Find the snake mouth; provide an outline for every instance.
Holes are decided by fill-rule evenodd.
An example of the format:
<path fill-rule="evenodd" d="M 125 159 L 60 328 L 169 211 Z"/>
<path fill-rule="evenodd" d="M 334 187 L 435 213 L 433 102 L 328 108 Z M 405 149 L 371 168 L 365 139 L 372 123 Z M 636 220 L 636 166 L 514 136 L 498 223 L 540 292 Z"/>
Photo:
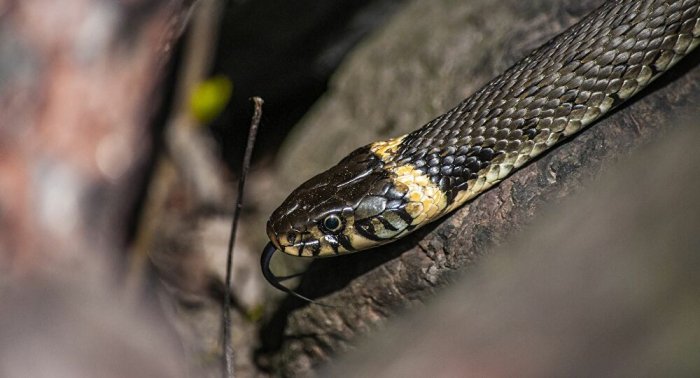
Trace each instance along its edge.
<path fill-rule="evenodd" d="M 268 222 L 267 225 L 267 234 L 269 239 L 274 246 L 277 250 L 284 251 L 285 246 L 281 243 L 277 233 L 270 222 Z"/>
<path fill-rule="evenodd" d="M 310 238 L 306 239 L 305 234 L 302 234 L 302 238 L 306 240 L 297 241 L 293 244 L 283 243 L 282 242 L 280 250 L 285 253 L 288 254 L 301 257 L 314 257 L 318 256 L 321 251 L 321 242 L 317 239 Z"/>
<path fill-rule="evenodd" d="M 280 235 L 274 231 L 273 227 L 268 223 L 267 231 L 269 239 L 276 249 L 281 251 L 287 254 L 302 257 L 317 257 L 321 251 L 321 244 L 319 240 L 315 238 L 311 232 L 288 232 L 290 233 Z"/>

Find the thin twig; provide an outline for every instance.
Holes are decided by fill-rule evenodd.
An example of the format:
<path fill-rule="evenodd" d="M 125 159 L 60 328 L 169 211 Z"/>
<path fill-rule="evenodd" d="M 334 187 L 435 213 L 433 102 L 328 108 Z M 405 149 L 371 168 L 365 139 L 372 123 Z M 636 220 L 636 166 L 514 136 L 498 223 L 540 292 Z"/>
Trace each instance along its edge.
<path fill-rule="evenodd" d="M 237 201 L 233 216 L 231 232 L 228 246 L 224 297 L 223 316 L 224 326 L 223 339 L 225 355 L 224 362 L 225 365 L 224 378 L 234 378 L 233 353 L 233 349 L 231 343 L 231 321 L 230 317 L 231 297 L 231 280 L 233 252 L 238 221 L 242 204 L 246 175 L 249 169 L 252 154 L 257 132 L 262 113 L 262 106 L 264 102 L 260 97 L 253 97 L 255 108 L 250 128 L 240 177 L 238 185 Z"/>

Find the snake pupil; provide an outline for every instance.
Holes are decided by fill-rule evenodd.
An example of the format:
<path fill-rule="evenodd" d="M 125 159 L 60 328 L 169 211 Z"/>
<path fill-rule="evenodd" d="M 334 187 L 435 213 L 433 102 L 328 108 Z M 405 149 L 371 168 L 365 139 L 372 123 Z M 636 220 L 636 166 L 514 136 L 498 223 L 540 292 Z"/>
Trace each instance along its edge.
<path fill-rule="evenodd" d="M 323 225 L 327 230 L 332 231 L 337 231 L 340 229 L 341 225 L 341 221 L 337 215 L 329 215 L 324 219 L 323 224 Z"/>

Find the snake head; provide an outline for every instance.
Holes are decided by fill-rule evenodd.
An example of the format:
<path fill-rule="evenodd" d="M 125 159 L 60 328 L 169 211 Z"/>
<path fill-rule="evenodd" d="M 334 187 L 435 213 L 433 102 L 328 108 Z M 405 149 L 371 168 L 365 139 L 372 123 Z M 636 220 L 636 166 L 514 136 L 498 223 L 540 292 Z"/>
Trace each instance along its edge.
<path fill-rule="evenodd" d="M 407 187 L 392 180 L 391 173 L 384 169 L 384 162 L 367 146 L 356 150 L 344 159 L 337 165 L 307 181 L 291 193 L 281 206 L 274 211 L 267 225 L 268 236 L 276 248 L 288 254 L 309 257 L 323 257 L 358 251 L 389 242 L 403 233 L 409 231 L 412 220 L 411 216 L 405 211 Z"/>

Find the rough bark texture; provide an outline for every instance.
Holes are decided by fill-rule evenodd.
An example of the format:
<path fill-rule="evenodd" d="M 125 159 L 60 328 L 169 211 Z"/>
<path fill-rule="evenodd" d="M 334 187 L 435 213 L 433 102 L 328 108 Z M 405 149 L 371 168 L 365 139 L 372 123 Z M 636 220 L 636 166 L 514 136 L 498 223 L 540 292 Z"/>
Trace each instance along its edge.
<path fill-rule="evenodd" d="M 700 241 L 700 197 L 697 191 L 700 186 L 700 152 L 696 147 L 700 134 L 695 121 L 677 130 L 617 165 L 590 190 L 573 196 L 526 229 L 521 235 L 497 250 L 467 277 L 426 308 L 374 335 L 358 350 L 318 375 L 330 377 L 569 377 L 573 376 L 620 377 L 695 377 L 700 375 L 700 362 L 697 358 L 700 342 L 700 277 L 697 273 Z"/>
<path fill-rule="evenodd" d="M 456 271 L 468 266 L 533 220 L 545 207 L 559 202 L 583 186 L 595 191 L 594 178 L 613 163 L 664 135 L 673 124 L 689 117 L 700 92 L 700 55 L 696 52 L 630 102 L 563 145 L 523 168 L 513 176 L 445 219 L 396 243 L 363 253 L 313 262 L 299 289 L 302 294 L 325 298 L 321 302 L 336 307 L 308 306 L 288 299 L 263 331 L 266 352 L 273 354 L 275 370 L 284 375 L 293 376 L 306 373 L 320 362 L 348 348 L 356 339 L 399 310 L 417 306 L 452 279 Z M 334 163 L 355 147 L 372 141 L 402 134 L 423 124 L 466 97 L 528 52 L 563 30 L 602 3 L 598 0 L 521 2 L 516 0 L 464 2 L 418 0 L 401 13 L 385 30 L 356 53 L 339 73 L 329 94 L 294 132 L 287 148 L 282 154 L 278 193 L 273 193 L 270 206 L 275 206 L 292 188 L 308 177 Z"/>

